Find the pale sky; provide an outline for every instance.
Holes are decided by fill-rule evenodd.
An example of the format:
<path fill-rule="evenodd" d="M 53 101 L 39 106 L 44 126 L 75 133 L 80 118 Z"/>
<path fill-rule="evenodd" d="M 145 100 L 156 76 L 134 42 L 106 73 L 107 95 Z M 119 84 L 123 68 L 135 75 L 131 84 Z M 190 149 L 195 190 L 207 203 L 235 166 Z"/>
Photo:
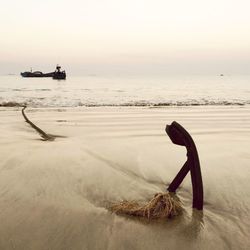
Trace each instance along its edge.
<path fill-rule="evenodd" d="M 250 73 L 250 0 L 117 0 L 7 0 L 0 0 L 0 73 L 18 73 L 31 67 L 42 70 L 54 69 L 55 64 L 60 63 L 64 68 L 69 69 L 75 74 L 94 73 L 101 70 L 148 71 L 176 73 Z"/>

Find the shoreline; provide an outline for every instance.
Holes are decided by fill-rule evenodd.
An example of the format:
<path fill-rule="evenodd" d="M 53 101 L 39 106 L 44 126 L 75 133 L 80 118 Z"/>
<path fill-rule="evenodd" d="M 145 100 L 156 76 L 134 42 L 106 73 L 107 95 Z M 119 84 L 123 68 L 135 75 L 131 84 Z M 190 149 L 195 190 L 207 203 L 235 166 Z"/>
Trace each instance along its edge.
<path fill-rule="evenodd" d="M 208 249 L 212 247 L 219 249 L 231 248 L 246 249 L 250 244 L 248 236 L 249 223 L 246 219 L 250 211 L 249 185 L 250 106 L 230 107 L 196 107 L 169 107 L 165 108 L 131 107 L 30 108 L 25 111 L 28 118 L 47 133 L 61 136 L 52 141 L 41 141 L 39 134 L 24 121 L 20 108 L 0 108 L 1 113 L 0 127 L 2 134 L 0 142 L 1 159 L 0 166 L 0 210 L 0 249 L 127 249 L 132 246 L 136 249 L 163 249 L 167 246 L 171 249 Z M 177 194 L 183 204 L 184 214 L 178 218 L 164 222 L 154 223 L 142 222 L 110 213 L 106 208 L 106 202 L 125 200 L 149 200 L 155 193 L 164 191 L 186 160 L 185 148 L 172 144 L 165 132 L 165 125 L 170 124 L 175 119 L 189 131 L 196 144 L 199 154 L 204 185 L 204 213 L 197 213 L 192 208 L 192 193 L 190 177 L 186 177 Z"/>

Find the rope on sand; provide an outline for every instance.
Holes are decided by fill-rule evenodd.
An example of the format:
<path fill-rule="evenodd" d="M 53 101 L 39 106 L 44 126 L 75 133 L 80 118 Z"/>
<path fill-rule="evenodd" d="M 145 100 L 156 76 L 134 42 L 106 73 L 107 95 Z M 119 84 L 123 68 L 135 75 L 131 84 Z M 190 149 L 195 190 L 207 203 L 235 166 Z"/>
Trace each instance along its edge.
<path fill-rule="evenodd" d="M 144 217 L 148 219 L 156 219 L 171 218 L 175 216 L 180 214 L 182 212 L 182 208 L 181 203 L 176 196 L 172 195 L 169 193 L 157 193 L 148 203 L 140 204 L 138 202 L 132 201 L 121 201 L 123 202 L 113 204 L 110 208 L 111 211 L 117 214 L 123 214 L 127 215 L 132 216 Z"/>
<path fill-rule="evenodd" d="M 30 126 L 38 132 L 45 142 L 46 141 L 52 141 L 56 138 L 53 136 L 48 134 L 38 127 L 32 122 L 29 120 L 24 111 L 25 110 L 27 106 L 24 106 L 22 110 L 22 114 L 26 122 L 29 123 Z"/>

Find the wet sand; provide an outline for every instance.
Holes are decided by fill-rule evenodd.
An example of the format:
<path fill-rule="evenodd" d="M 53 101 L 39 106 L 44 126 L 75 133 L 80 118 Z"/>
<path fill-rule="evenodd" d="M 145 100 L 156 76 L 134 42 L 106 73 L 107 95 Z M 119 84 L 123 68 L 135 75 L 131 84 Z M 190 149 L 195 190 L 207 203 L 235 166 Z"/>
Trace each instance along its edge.
<path fill-rule="evenodd" d="M 35 109 L 27 108 L 26 113 L 30 120 L 47 133 L 65 137 L 58 137 L 53 141 L 42 141 L 40 136 L 24 120 L 21 114 L 21 108 L 0 108 L 0 129 L 1 133 L 0 148 L 1 155 L 0 172 L 0 249 L 66 249 L 216 249 L 250 249 L 250 218 L 249 220 L 250 203 L 250 106 L 219 107 L 213 106 L 199 107 L 166 107 L 162 108 L 122 107 L 109 107 L 53 109 Z M 183 215 L 171 220 L 152 223 L 115 215 L 106 209 L 108 202 L 124 200 L 149 200 L 155 193 L 164 191 L 186 160 L 185 148 L 172 144 L 164 130 L 166 124 L 170 124 L 175 119 L 189 131 L 198 147 L 203 177 L 205 205 L 203 213 L 192 210 L 192 192 L 190 176 L 187 177 L 177 193 L 183 204 L 185 211 Z"/>

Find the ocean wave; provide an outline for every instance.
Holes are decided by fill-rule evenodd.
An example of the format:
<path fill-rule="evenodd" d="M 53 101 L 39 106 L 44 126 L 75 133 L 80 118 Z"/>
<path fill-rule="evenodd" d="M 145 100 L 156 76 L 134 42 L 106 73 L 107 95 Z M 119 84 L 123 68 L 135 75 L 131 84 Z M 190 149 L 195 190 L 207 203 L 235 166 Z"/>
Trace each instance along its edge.
<path fill-rule="evenodd" d="M 179 101 L 161 102 L 139 101 L 135 101 L 119 103 L 105 102 L 84 102 L 73 100 L 60 100 L 56 101 L 51 99 L 49 100 L 43 97 L 37 98 L 30 98 L 23 101 L 13 101 L 9 100 L 0 102 L 0 107 L 18 107 L 27 106 L 36 108 L 37 107 L 169 107 L 200 106 L 239 106 L 250 105 L 250 101 L 227 101 L 223 100 L 213 101 Z"/>
<path fill-rule="evenodd" d="M 0 107 L 22 107 L 28 105 L 25 103 L 21 103 L 10 101 L 6 102 L 4 102 L 0 103 Z"/>
<path fill-rule="evenodd" d="M 240 106 L 249 105 L 250 101 L 241 101 L 243 102 L 237 101 L 219 101 L 195 102 L 191 102 L 180 101 L 176 102 L 160 102 L 156 103 L 150 102 L 132 102 L 115 104 L 113 103 L 90 103 L 92 104 L 84 103 L 79 103 L 78 107 L 79 106 L 94 107 L 104 106 L 113 107 L 111 106 L 120 107 L 147 107 L 158 107 L 177 106 Z"/>
<path fill-rule="evenodd" d="M 15 88 L 11 89 L 11 91 L 18 92 L 32 92 L 47 91 L 53 91 L 51 89 L 45 88 L 37 89 L 33 89 L 19 88 Z"/>
<path fill-rule="evenodd" d="M 50 91 L 52 90 L 47 88 L 44 88 L 40 89 L 36 89 L 33 91 Z"/>

